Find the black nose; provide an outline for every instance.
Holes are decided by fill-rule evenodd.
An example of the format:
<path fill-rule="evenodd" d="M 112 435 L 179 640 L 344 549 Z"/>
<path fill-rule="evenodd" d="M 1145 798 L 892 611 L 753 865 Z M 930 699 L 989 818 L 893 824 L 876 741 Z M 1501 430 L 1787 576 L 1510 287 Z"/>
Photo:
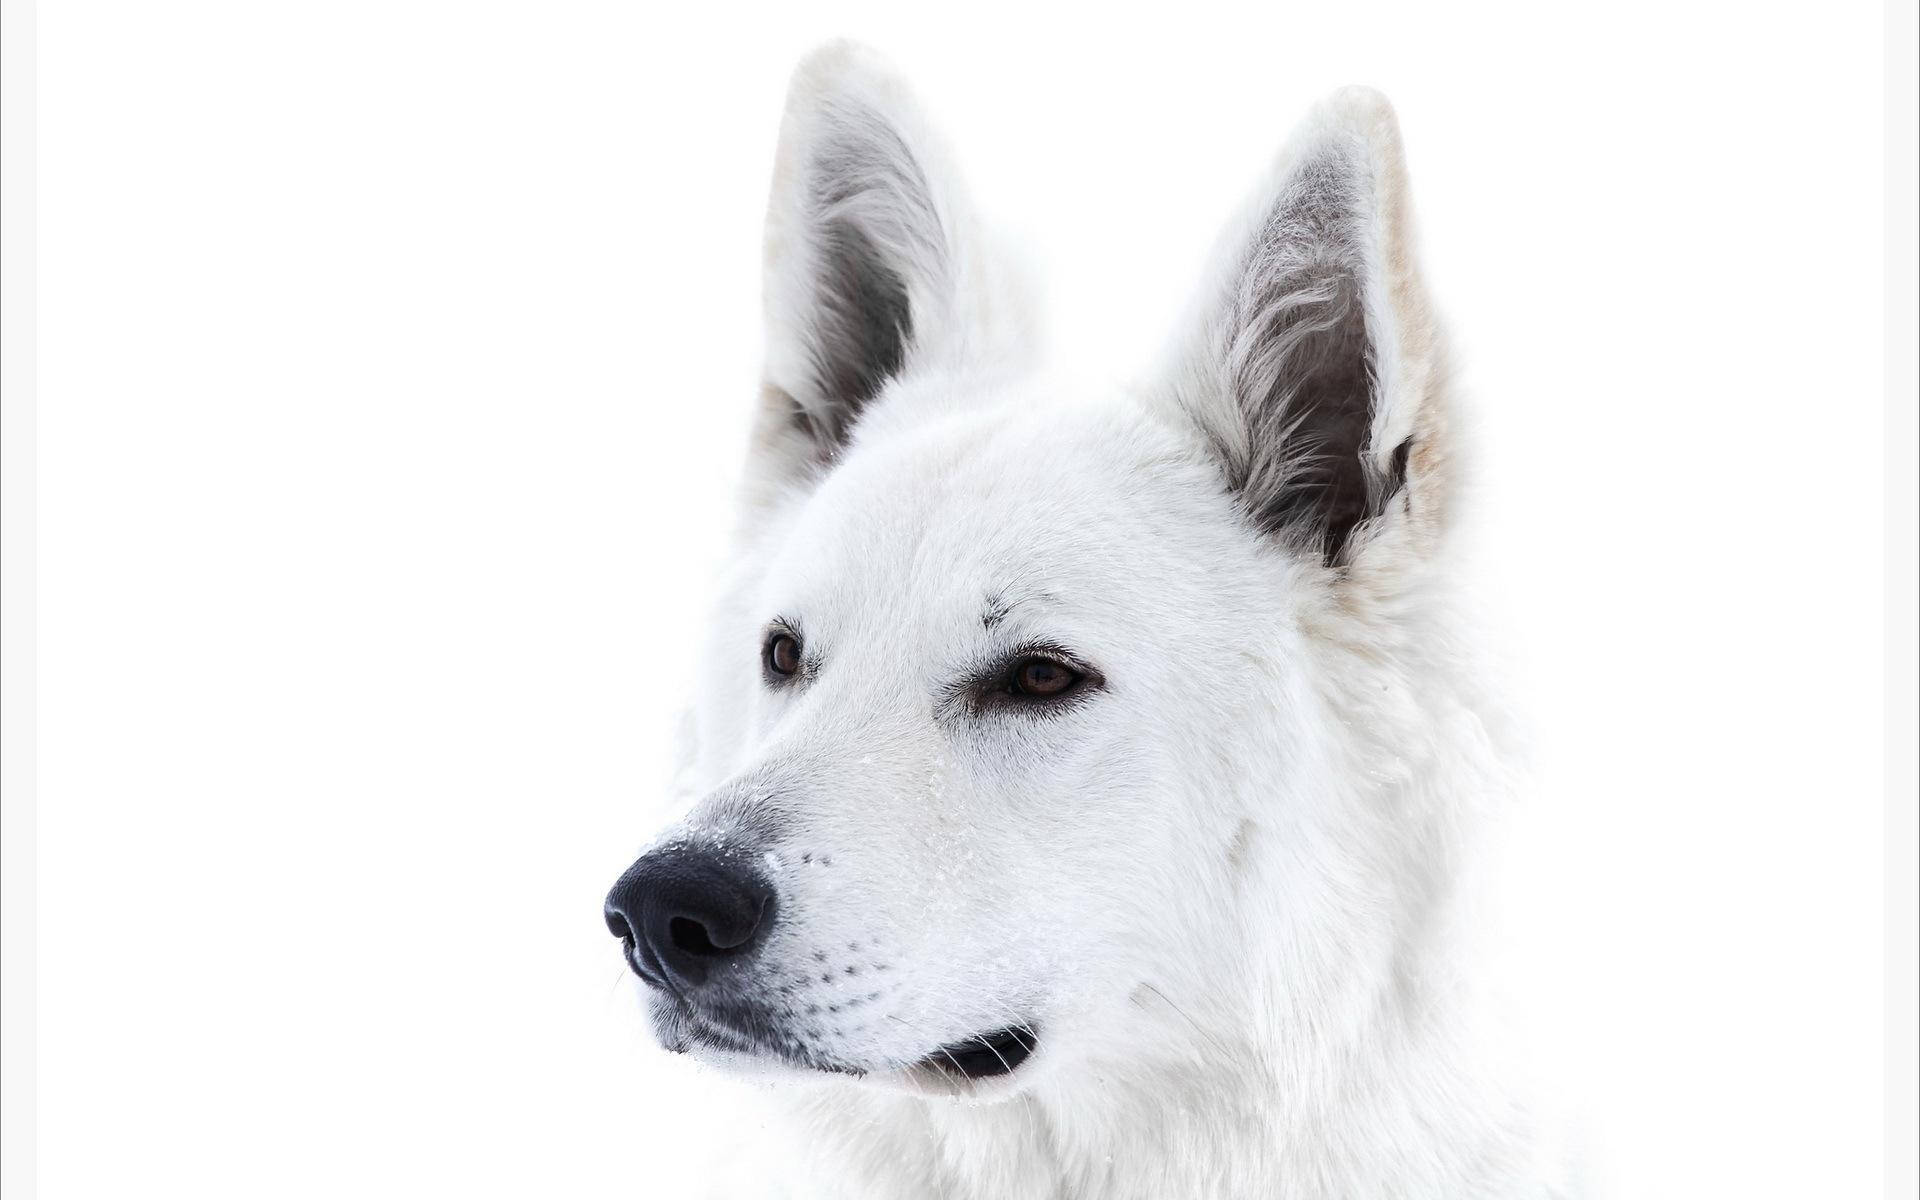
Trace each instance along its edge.
<path fill-rule="evenodd" d="M 624 873 L 608 895 L 604 911 L 609 930 L 625 944 L 629 964 L 648 983 L 674 992 L 704 983 L 713 969 L 752 950 L 773 922 L 773 889 L 753 867 L 750 855 L 740 850 L 681 845 L 660 848 L 640 858 Z"/>

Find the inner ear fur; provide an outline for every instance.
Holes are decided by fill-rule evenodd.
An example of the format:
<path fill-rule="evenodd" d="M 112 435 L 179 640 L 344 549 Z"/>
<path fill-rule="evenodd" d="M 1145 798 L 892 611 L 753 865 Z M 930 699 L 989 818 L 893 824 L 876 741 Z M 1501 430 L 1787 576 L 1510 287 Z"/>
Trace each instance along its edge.
<path fill-rule="evenodd" d="M 1405 229 L 1404 170 L 1393 112 L 1377 93 L 1351 88 L 1323 104 L 1297 134 L 1223 254 L 1218 289 L 1206 304 L 1198 364 L 1190 364 L 1182 402 L 1206 434 L 1242 512 L 1257 530 L 1328 566 L 1345 567 L 1411 486 L 1409 475 L 1428 424 L 1421 415 L 1433 380 L 1431 332 Z"/>

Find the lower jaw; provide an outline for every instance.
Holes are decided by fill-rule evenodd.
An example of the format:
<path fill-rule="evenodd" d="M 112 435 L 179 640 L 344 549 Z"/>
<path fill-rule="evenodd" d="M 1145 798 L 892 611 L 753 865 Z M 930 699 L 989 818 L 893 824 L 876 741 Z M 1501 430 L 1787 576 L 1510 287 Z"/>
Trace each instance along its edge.
<path fill-rule="evenodd" d="M 769 1043 L 762 1038 L 743 1034 L 697 1014 L 682 1011 L 679 1044 L 669 1044 L 668 1048 L 683 1053 L 697 1046 L 719 1051 L 743 1064 L 773 1065 L 809 1072 L 859 1077 L 868 1073 L 862 1068 L 820 1058 L 797 1046 Z"/>

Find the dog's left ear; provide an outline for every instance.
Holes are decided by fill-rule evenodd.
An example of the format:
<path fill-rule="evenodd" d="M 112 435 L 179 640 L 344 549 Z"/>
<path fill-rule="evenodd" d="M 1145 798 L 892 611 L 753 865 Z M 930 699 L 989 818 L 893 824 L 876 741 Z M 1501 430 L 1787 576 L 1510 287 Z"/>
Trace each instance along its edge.
<path fill-rule="evenodd" d="M 1182 346 L 1172 387 L 1179 402 L 1203 430 L 1248 521 L 1304 558 L 1342 570 L 1393 547 L 1417 552 L 1431 541 L 1444 512 L 1448 453 L 1440 340 L 1414 260 L 1405 168 L 1395 116 L 1383 96 L 1354 87 L 1325 100 L 1295 134 L 1240 224 L 1228 234 L 1212 286 L 1201 297 L 1197 329 Z"/>
<path fill-rule="evenodd" d="M 809 54 L 794 71 L 781 132 L 766 228 L 765 261 L 766 362 L 750 477 L 779 493 L 828 469 L 892 382 L 919 372 L 1003 352 L 1016 318 L 991 302 L 1006 297 L 994 284 L 971 211 L 942 145 L 901 80 L 875 54 L 856 44 L 835 41 Z"/>

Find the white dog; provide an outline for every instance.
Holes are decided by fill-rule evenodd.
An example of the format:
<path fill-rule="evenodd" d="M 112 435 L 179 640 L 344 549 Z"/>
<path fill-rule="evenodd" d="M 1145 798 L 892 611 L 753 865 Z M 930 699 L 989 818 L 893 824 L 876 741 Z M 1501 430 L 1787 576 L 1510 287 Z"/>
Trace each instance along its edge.
<path fill-rule="evenodd" d="M 1535 1197 L 1559 1194 L 1539 1137 L 1477 1036 L 1456 950 L 1475 817 L 1505 792 L 1495 717 L 1448 594 L 1458 437 L 1441 337 L 1415 262 L 1407 184 L 1393 112 L 1376 93 L 1346 90 L 1313 111 L 1230 236 L 1161 372 L 1126 394 L 1079 398 L 1037 378 L 1011 291 L 975 226 L 949 160 L 898 81 L 857 47 L 830 45 L 799 67 L 783 125 L 766 240 L 767 356 L 742 526 L 692 720 L 697 803 L 615 886 L 606 908 L 665 1045 L 723 1064 L 781 1073 L 822 1195 L 890 1198 Z"/>

